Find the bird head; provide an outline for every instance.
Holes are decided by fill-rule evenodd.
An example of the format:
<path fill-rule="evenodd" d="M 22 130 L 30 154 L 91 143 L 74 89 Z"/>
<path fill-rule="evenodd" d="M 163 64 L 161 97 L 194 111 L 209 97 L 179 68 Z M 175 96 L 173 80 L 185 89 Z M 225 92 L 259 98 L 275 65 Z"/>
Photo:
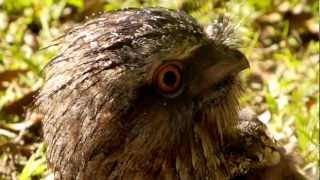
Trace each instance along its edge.
<path fill-rule="evenodd" d="M 246 58 L 234 45 L 232 40 L 233 28 L 228 19 L 221 16 L 205 31 L 194 19 L 184 13 L 156 8 L 128 9 L 104 14 L 70 30 L 58 40 L 60 44 L 60 53 L 45 67 L 45 81 L 37 100 L 39 111 L 44 114 L 43 122 L 44 136 L 48 146 L 48 159 L 54 171 L 61 177 L 87 177 L 94 172 L 103 177 L 122 175 L 132 172 L 144 172 L 162 171 L 164 164 L 168 167 L 183 161 L 182 154 L 193 156 L 197 154 L 208 162 L 212 161 L 210 153 L 215 154 L 219 146 L 223 146 L 223 135 L 230 132 L 237 123 L 238 115 L 238 98 L 240 87 L 237 74 L 249 66 Z"/>

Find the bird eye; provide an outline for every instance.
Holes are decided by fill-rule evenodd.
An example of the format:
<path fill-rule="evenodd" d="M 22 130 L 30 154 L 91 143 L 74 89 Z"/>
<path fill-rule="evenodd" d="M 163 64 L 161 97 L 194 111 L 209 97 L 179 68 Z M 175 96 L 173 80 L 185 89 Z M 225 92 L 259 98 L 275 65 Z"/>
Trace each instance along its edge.
<path fill-rule="evenodd" d="M 180 64 L 174 63 L 166 63 L 168 64 L 161 65 L 155 72 L 153 78 L 153 83 L 157 90 L 161 92 L 162 94 L 167 95 L 175 95 L 180 92 L 181 92 L 182 88 L 182 68 Z"/>

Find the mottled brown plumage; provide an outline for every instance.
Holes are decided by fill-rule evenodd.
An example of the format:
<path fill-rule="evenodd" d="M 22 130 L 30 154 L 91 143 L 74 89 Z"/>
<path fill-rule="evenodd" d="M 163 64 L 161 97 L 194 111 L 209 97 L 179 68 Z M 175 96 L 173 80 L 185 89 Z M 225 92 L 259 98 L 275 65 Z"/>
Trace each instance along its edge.
<path fill-rule="evenodd" d="M 45 69 L 45 82 L 36 103 L 39 111 L 44 114 L 43 123 L 45 141 L 48 145 L 48 160 L 56 179 L 220 179 L 243 178 L 266 167 L 272 167 L 278 164 L 283 154 L 266 132 L 265 126 L 256 119 L 243 113 L 239 115 L 238 97 L 241 91 L 237 75 L 242 70 L 248 67 L 248 62 L 243 54 L 236 49 L 236 42 L 233 38 L 234 30 L 228 19 L 222 16 L 205 31 L 190 17 L 183 13 L 157 8 L 147 8 L 145 9 L 128 9 L 104 14 L 72 29 L 60 39 L 61 53 L 49 63 Z M 157 84 L 159 67 L 167 63 L 174 72 L 181 73 L 181 84 L 176 85 L 180 89 L 172 94 L 171 89 L 180 76 L 172 72 L 163 75 L 163 84 Z"/>

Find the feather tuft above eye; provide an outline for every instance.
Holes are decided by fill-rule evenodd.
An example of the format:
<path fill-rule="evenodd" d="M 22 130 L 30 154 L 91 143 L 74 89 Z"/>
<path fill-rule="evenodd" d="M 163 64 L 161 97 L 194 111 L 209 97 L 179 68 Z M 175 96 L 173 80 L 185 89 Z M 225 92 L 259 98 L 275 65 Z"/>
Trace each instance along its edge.
<path fill-rule="evenodd" d="M 205 30 L 206 33 L 209 39 L 210 39 L 217 44 L 225 45 L 232 48 L 236 48 L 240 47 L 241 41 L 241 40 L 238 29 L 239 28 L 239 24 L 235 24 L 233 20 L 229 17 L 225 15 L 219 15 L 213 22 L 213 23 L 208 26 Z"/>

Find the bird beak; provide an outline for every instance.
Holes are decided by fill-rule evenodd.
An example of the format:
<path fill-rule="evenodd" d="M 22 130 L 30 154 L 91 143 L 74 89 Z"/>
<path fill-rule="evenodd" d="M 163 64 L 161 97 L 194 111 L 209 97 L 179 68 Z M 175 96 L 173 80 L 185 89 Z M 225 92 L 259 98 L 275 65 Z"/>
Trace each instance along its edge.
<path fill-rule="evenodd" d="M 209 88 L 212 87 L 225 79 L 226 77 L 235 76 L 242 71 L 250 67 L 249 63 L 247 59 L 240 51 L 236 50 L 233 51 L 229 53 L 232 53 L 230 54 L 229 54 L 229 58 L 221 60 L 212 65 L 205 69 L 198 80 L 197 85 L 192 87 L 196 87 L 197 88 L 192 88 L 189 90 L 192 95 L 196 95 L 199 94 Z"/>

